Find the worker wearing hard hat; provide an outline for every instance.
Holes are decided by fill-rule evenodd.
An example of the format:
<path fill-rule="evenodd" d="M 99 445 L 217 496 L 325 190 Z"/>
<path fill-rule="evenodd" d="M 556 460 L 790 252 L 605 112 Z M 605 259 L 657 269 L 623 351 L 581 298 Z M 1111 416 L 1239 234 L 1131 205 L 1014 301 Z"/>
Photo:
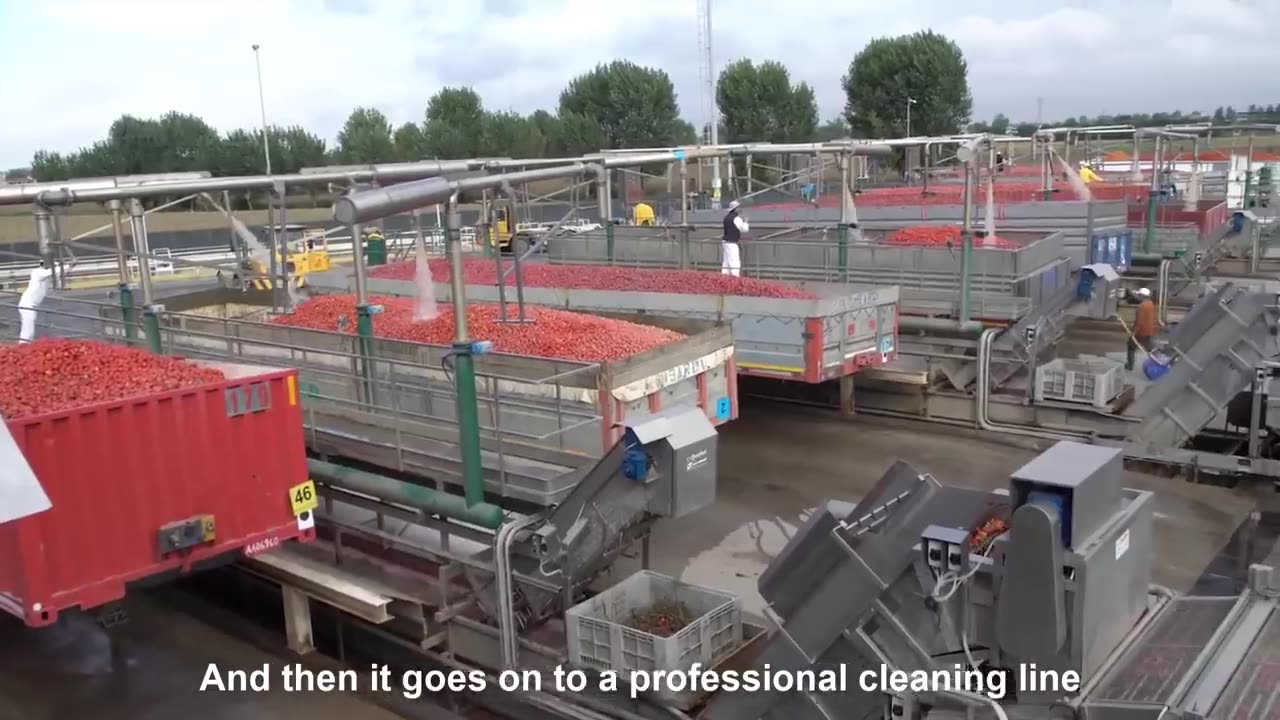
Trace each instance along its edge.
<path fill-rule="evenodd" d="M 1081 161 L 1079 165 L 1079 175 L 1082 181 L 1087 184 L 1099 181 L 1101 179 L 1087 162 Z"/>
<path fill-rule="evenodd" d="M 1154 348 L 1154 341 L 1159 327 L 1157 308 L 1150 289 L 1143 287 L 1134 294 L 1139 302 L 1131 335 L 1127 342 L 1126 365 L 1126 370 L 1133 370 L 1136 352 L 1139 347 L 1147 354 Z"/>
<path fill-rule="evenodd" d="M 741 265 L 740 242 L 743 233 L 749 230 L 748 221 L 739 214 L 739 202 L 735 200 L 730 203 L 729 210 L 724 217 L 723 222 L 722 251 L 722 274 L 734 276 L 740 276 Z"/>
<path fill-rule="evenodd" d="M 21 295 L 18 303 L 20 320 L 20 332 L 19 339 L 20 343 L 27 343 L 33 341 L 35 337 L 37 314 L 38 309 L 47 296 L 52 284 L 53 270 L 42 261 L 39 266 L 31 271 L 29 282 L 27 287 Z"/>

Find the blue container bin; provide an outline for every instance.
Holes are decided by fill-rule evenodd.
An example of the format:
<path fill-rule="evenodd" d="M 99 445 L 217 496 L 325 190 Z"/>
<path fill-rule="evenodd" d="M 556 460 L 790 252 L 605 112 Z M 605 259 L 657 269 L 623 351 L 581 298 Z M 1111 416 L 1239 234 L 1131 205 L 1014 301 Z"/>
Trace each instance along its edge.
<path fill-rule="evenodd" d="M 1157 354 L 1152 353 L 1143 363 L 1143 370 L 1145 377 L 1149 380 L 1153 381 L 1157 380 L 1168 372 L 1170 367 L 1168 360 Z"/>
<path fill-rule="evenodd" d="M 1086 269 L 1082 269 L 1079 274 L 1077 289 L 1077 297 L 1082 300 L 1087 300 L 1091 299 L 1092 291 L 1096 275 L 1090 270 Z"/>

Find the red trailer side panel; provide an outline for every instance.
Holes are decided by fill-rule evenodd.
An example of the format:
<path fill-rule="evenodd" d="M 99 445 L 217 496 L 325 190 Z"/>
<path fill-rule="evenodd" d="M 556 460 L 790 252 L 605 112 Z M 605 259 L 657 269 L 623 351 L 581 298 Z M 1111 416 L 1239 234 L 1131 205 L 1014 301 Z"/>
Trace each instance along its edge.
<path fill-rule="evenodd" d="M 313 522 L 295 515 L 289 491 L 308 482 L 303 431 L 295 371 L 268 371 L 221 365 L 231 379 L 212 385 L 133 398 L 9 421 L 7 426 L 53 503 L 49 511 L 0 526 L 0 607 L 34 626 L 52 623 L 60 610 L 76 607 L 87 609 L 124 597 L 127 584 L 172 571 L 189 571 L 193 564 L 238 551 L 250 553 L 270 549 L 291 538 L 314 538 Z"/>

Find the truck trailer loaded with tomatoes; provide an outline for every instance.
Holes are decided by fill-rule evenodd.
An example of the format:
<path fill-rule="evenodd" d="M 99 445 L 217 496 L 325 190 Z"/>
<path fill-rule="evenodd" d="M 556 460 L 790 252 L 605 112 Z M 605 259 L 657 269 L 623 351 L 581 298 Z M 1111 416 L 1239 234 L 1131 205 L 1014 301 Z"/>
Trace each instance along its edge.
<path fill-rule="evenodd" d="M 0 403 L 6 422 L 11 469 L 24 460 L 26 468 L 8 470 L 9 479 L 34 476 L 48 500 L 44 509 L 0 524 L 0 608 L 31 626 L 51 625 L 63 611 L 99 609 L 123 598 L 130 586 L 157 581 L 314 537 L 316 490 L 308 478 L 296 371 L 227 363 L 190 362 L 96 342 L 45 340 L 0 351 L 7 382 Z M 19 372 L 26 381 L 13 383 Z"/>

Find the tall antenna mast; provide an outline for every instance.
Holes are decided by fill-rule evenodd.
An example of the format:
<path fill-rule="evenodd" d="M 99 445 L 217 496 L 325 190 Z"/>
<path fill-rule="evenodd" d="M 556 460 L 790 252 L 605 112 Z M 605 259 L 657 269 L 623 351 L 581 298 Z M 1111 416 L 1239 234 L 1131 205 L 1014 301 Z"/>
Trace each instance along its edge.
<path fill-rule="evenodd" d="M 718 105 L 715 92 L 716 80 L 712 50 L 711 0 L 697 0 L 698 12 L 698 34 L 701 78 L 704 84 L 702 96 L 702 108 L 704 117 L 708 118 L 708 133 L 703 136 L 703 141 L 713 145 L 718 145 L 718 124 L 719 120 Z M 712 208 L 719 208 L 721 203 L 721 180 L 719 159 L 711 157 L 712 169 Z"/>

